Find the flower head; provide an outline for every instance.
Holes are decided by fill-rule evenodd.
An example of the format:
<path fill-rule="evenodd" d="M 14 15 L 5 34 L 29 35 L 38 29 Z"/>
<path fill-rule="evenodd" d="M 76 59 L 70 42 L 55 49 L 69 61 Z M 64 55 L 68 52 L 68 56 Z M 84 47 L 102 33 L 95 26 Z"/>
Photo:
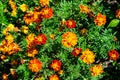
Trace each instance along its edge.
<path fill-rule="evenodd" d="M 81 48 L 74 48 L 72 52 L 72 55 L 76 57 L 79 56 L 82 50 Z"/>
<path fill-rule="evenodd" d="M 29 29 L 27 26 L 22 26 L 21 31 L 25 34 L 27 34 Z"/>
<path fill-rule="evenodd" d="M 51 8 L 43 8 L 41 11 L 42 17 L 45 18 L 50 19 L 53 15 L 53 9 Z"/>
<path fill-rule="evenodd" d="M 116 18 L 120 18 L 120 9 L 119 9 L 117 10 L 116 11 Z"/>
<path fill-rule="evenodd" d="M 71 48 L 69 47 L 74 47 L 77 43 L 77 38 L 76 34 L 75 34 L 72 32 L 67 32 L 63 34 L 62 37 L 62 44 L 66 47 Z"/>
<path fill-rule="evenodd" d="M 2 80 L 8 80 L 8 76 L 5 72 L 3 75 L 2 73 Z"/>
<path fill-rule="evenodd" d="M 58 76 L 59 75 L 54 74 L 54 75 L 49 76 L 49 80 L 60 80 Z"/>
<path fill-rule="evenodd" d="M 49 0 L 39 0 L 42 7 L 45 7 L 49 5 Z"/>
<path fill-rule="evenodd" d="M 53 60 L 50 65 L 50 69 L 51 68 L 55 71 L 59 71 L 61 68 L 61 62 L 58 60 Z"/>
<path fill-rule="evenodd" d="M 84 63 L 89 64 L 93 63 L 95 60 L 95 56 L 93 52 L 88 49 L 87 49 L 83 51 L 81 56 L 80 57 L 80 58 Z"/>
<path fill-rule="evenodd" d="M 28 12 L 30 13 L 26 13 L 23 19 L 26 24 L 29 24 L 33 22 L 34 21 L 34 17 L 32 16 L 34 16 L 33 12 Z"/>
<path fill-rule="evenodd" d="M 37 45 L 41 45 L 45 44 L 47 39 L 45 35 L 44 34 L 40 34 L 34 38 L 34 44 Z"/>
<path fill-rule="evenodd" d="M 66 22 L 66 26 L 69 28 L 75 28 L 76 26 L 76 22 L 73 20 L 67 20 Z"/>
<path fill-rule="evenodd" d="M 105 25 L 106 21 L 106 16 L 101 14 L 102 13 L 97 13 L 99 14 L 95 17 L 94 22 L 97 26 L 100 26 Z"/>
<path fill-rule="evenodd" d="M 29 48 L 27 51 L 27 56 L 30 57 L 34 57 L 38 52 L 39 51 L 35 48 Z"/>
<path fill-rule="evenodd" d="M 119 57 L 119 53 L 115 50 L 110 50 L 108 53 L 109 59 L 112 60 L 117 60 Z"/>
<path fill-rule="evenodd" d="M 89 13 L 90 11 L 89 7 L 84 5 L 80 5 L 80 9 L 82 13 Z"/>
<path fill-rule="evenodd" d="M 90 69 L 92 76 L 97 76 L 104 72 L 102 66 L 100 65 L 94 65 L 94 66 L 90 68 Z"/>
<path fill-rule="evenodd" d="M 40 69 L 41 71 L 42 67 L 42 62 L 35 58 L 31 60 L 30 60 L 28 65 L 29 69 L 33 72 L 39 72 Z"/>
<path fill-rule="evenodd" d="M 22 12 L 26 12 L 28 10 L 28 6 L 26 4 L 22 4 L 21 6 L 20 4 L 20 10 L 21 8 Z"/>

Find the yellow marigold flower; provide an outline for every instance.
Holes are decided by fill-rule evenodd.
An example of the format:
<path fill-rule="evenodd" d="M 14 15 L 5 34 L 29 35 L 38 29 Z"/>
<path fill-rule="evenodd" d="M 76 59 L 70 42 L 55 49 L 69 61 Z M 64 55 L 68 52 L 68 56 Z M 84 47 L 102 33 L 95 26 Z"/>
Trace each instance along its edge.
<path fill-rule="evenodd" d="M 7 40 L 8 44 L 13 43 L 14 39 L 12 35 L 10 35 L 12 34 L 8 35 L 4 38 Z"/>
<path fill-rule="evenodd" d="M 55 38 L 55 34 L 50 34 L 49 38 L 50 37 L 53 41 Z"/>
<path fill-rule="evenodd" d="M 92 76 L 97 76 L 104 72 L 102 66 L 100 65 L 94 65 L 94 66 L 90 68 L 90 69 Z"/>
<path fill-rule="evenodd" d="M 80 5 L 80 9 L 82 13 L 89 13 L 90 11 L 89 7 L 84 5 Z"/>
<path fill-rule="evenodd" d="M 14 25 L 13 24 L 9 24 L 7 27 L 7 28 L 4 29 L 2 33 L 5 35 L 8 35 L 10 30 L 11 32 L 14 28 Z"/>
<path fill-rule="evenodd" d="M 26 26 L 22 26 L 22 30 L 21 31 L 26 34 L 28 33 L 29 28 Z"/>
<path fill-rule="evenodd" d="M 20 4 L 20 10 L 21 8 L 22 12 L 26 12 L 28 10 L 28 6 L 26 4 L 22 4 L 21 6 Z"/>
<path fill-rule="evenodd" d="M 74 47 L 77 43 L 78 40 L 76 34 L 75 34 L 72 32 L 67 32 L 63 34 L 62 37 L 62 44 L 66 47 L 71 48 L 69 47 Z"/>
<path fill-rule="evenodd" d="M 117 10 L 116 11 L 116 18 L 120 18 L 120 9 L 119 9 Z"/>
<path fill-rule="evenodd" d="M 17 11 L 15 10 L 13 10 L 11 14 L 11 16 L 16 17 Z"/>
<path fill-rule="evenodd" d="M 61 70 L 57 73 L 61 75 L 65 72 L 62 70 Z"/>
<path fill-rule="evenodd" d="M 93 52 L 88 49 L 84 50 L 86 51 L 83 51 L 81 56 L 80 57 L 80 58 L 84 63 L 89 64 L 93 63 L 95 60 L 95 56 Z"/>
<path fill-rule="evenodd" d="M 8 28 L 9 31 L 14 29 L 14 25 L 13 24 L 9 24 L 7 28 Z"/>
<path fill-rule="evenodd" d="M 39 51 L 35 48 L 31 48 L 27 50 L 27 56 L 30 57 L 34 57 L 38 52 Z"/>
<path fill-rule="evenodd" d="M 42 7 L 48 6 L 49 4 L 49 0 L 39 0 Z"/>
<path fill-rule="evenodd" d="M 102 13 L 97 13 L 99 14 L 95 17 L 94 22 L 97 26 L 100 26 L 105 25 L 106 21 L 106 16 L 101 14 Z"/>
<path fill-rule="evenodd" d="M 59 75 L 54 74 L 54 75 L 49 76 L 49 80 L 60 80 L 58 76 Z"/>
<path fill-rule="evenodd" d="M 10 30 L 6 29 L 8 28 L 4 29 L 2 33 L 4 34 L 2 35 L 8 35 L 10 33 L 8 31 Z"/>

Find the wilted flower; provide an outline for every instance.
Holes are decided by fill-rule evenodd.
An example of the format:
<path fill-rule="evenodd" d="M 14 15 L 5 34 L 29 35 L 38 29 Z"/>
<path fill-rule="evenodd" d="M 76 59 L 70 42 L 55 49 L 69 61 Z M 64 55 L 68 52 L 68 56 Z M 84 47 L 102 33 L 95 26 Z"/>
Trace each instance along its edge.
<path fill-rule="evenodd" d="M 74 48 L 72 52 L 72 55 L 76 57 L 79 56 L 82 51 L 82 49 L 80 48 Z"/>
<path fill-rule="evenodd" d="M 39 51 L 35 48 L 31 48 L 27 50 L 27 56 L 30 57 L 34 57 L 38 52 Z"/>
<path fill-rule="evenodd" d="M 90 68 L 90 69 L 92 76 L 97 76 L 104 72 L 102 66 L 100 65 L 94 65 L 94 66 Z"/>
<path fill-rule="evenodd" d="M 61 64 L 60 60 L 53 60 L 50 65 L 50 69 L 51 68 L 55 71 L 59 71 L 61 68 Z"/>
<path fill-rule="evenodd" d="M 49 76 L 49 80 L 60 80 L 58 76 L 59 75 L 54 74 L 54 75 Z"/>
<path fill-rule="evenodd" d="M 95 56 L 93 52 L 88 49 L 87 49 L 83 51 L 81 56 L 80 57 L 80 58 L 84 63 L 89 64 L 93 63 L 95 60 Z"/>
<path fill-rule="evenodd" d="M 34 38 L 34 44 L 37 45 L 41 45 L 45 44 L 47 39 L 45 35 L 44 34 L 40 34 Z"/>
<path fill-rule="evenodd" d="M 100 26 L 105 25 L 106 21 L 106 16 L 101 14 L 102 13 L 97 13 L 99 14 L 95 17 L 94 22 L 97 26 Z"/>
<path fill-rule="evenodd" d="M 20 4 L 20 9 L 24 12 L 26 12 L 28 10 L 28 6 L 26 4 L 22 4 L 21 6 Z"/>
<path fill-rule="evenodd" d="M 29 69 L 33 72 L 39 72 L 42 68 L 42 62 L 35 58 L 31 60 L 30 60 L 28 65 Z"/>
<path fill-rule="evenodd" d="M 117 60 L 119 57 L 119 53 L 115 50 L 110 50 L 108 53 L 109 59 L 112 60 Z"/>
<path fill-rule="evenodd" d="M 84 28 L 80 30 L 80 33 L 83 35 L 87 35 L 88 30 Z"/>
<path fill-rule="evenodd" d="M 78 40 L 77 39 L 76 33 L 75 35 L 73 32 L 67 32 L 63 34 L 62 37 L 62 44 L 66 47 L 71 48 L 69 47 L 74 47 L 77 43 Z"/>
<path fill-rule="evenodd" d="M 38 0 L 40 1 L 40 5 L 43 7 L 45 7 L 49 5 L 49 0 Z"/>
<path fill-rule="evenodd" d="M 89 13 L 90 11 L 89 7 L 84 5 L 80 5 L 80 9 L 82 13 Z"/>
<path fill-rule="evenodd" d="M 51 8 L 43 8 L 41 11 L 42 17 L 45 18 L 50 19 L 53 15 L 53 9 Z"/>
<path fill-rule="evenodd" d="M 66 23 L 65 23 L 68 28 L 75 28 L 76 26 L 76 22 L 73 20 L 67 20 Z"/>
<path fill-rule="evenodd" d="M 116 11 L 116 18 L 120 18 L 120 9 L 119 9 L 117 10 Z"/>

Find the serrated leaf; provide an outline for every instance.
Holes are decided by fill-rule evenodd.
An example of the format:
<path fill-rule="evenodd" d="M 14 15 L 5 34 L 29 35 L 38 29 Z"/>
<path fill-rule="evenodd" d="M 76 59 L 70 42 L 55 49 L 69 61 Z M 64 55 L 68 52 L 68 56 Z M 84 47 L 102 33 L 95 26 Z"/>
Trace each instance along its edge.
<path fill-rule="evenodd" d="M 119 25 L 120 20 L 118 19 L 115 19 L 111 20 L 111 21 L 108 26 L 109 27 L 117 27 L 118 23 Z"/>

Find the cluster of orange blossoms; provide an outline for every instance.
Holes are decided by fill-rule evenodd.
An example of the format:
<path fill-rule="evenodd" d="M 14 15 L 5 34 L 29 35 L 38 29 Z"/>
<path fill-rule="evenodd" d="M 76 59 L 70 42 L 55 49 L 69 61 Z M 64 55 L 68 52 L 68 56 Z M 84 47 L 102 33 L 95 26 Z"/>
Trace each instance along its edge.
<path fill-rule="evenodd" d="M 14 39 L 12 35 L 7 35 L 5 38 L 5 40 L 3 40 L 1 45 L 0 46 L 0 51 L 4 54 L 12 55 L 12 54 L 17 52 L 21 50 L 18 44 L 14 43 Z"/>
<path fill-rule="evenodd" d="M 94 66 L 90 68 L 90 69 L 92 76 L 97 76 L 104 72 L 102 66 L 100 65 L 94 65 Z"/>
<path fill-rule="evenodd" d="M 112 60 L 117 60 L 119 57 L 119 53 L 115 50 L 110 50 L 108 53 L 109 59 Z"/>
<path fill-rule="evenodd" d="M 33 72 L 39 72 L 42 68 L 42 62 L 35 58 L 31 60 L 30 60 L 28 65 L 29 69 Z"/>
<path fill-rule="evenodd" d="M 55 71 L 60 71 L 61 69 L 61 62 L 58 60 L 53 60 L 50 65 L 50 69 L 51 68 Z"/>
<path fill-rule="evenodd" d="M 30 57 L 34 57 L 38 52 L 38 51 L 35 46 L 37 45 L 41 45 L 45 44 L 47 39 L 45 35 L 43 34 L 39 34 L 39 35 L 35 37 L 33 33 L 32 33 L 30 34 L 26 37 L 26 38 L 28 50 L 27 51 L 27 55 Z"/>
<path fill-rule="evenodd" d="M 39 0 L 40 3 L 42 7 L 47 7 L 49 4 L 49 0 Z"/>
<path fill-rule="evenodd" d="M 37 23 L 42 21 L 42 18 L 47 18 L 48 19 L 52 17 L 53 16 L 53 12 L 52 8 L 44 8 L 41 10 L 39 10 L 39 7 L 36 7 L 34 10 L 34 12 L 31 11 L 26 13 L 23 20 L 24 20 L 26 24 L 31 24 L 29 23 L 36 22 Z"/>
<path fill-rule="evenodd" d="M 80 57 L 80 58 L 84 63 L 89 64 L 93 63 L 95 60 L 95 54 L 91 51 L 88 49 L 87 49 L 83 51 L 81 56 Z"/>
<path fill-rule="evenodd" d="M 72 32 L 65 32 L 62 36 L 62 44 L 66 47 L 71 48 L 69 47 L 74 47 L 77 43 L 78 40 L 76 34 L 75 34 Z"/>
<path fill-rule="evenodd" d="M 106 16 L 100 13 L 98 13 L 94 20 L 94 22 L 97 26 L 101 26 L 106 24 Z M 80 9 L 82 13 L 85 13 L 93 17 L 94 17 L 94 14 L 90 14 L 93 13 L 88 6 L 80 5 Z M 117 13 L 118 13 L 118 12 L 117 11 Z"/>

